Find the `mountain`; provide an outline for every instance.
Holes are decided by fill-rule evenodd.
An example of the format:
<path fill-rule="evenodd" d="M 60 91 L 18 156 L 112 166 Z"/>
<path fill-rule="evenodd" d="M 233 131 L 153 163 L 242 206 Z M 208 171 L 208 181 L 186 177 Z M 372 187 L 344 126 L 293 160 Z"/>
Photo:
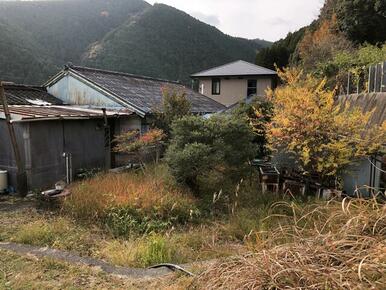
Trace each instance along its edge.
<path fill-rule="evenodd" d="M 260 48 L 266 48 L 272 46 L 273 42 L 264 40 L 262 39 L 256 38 L 258 39 L 253 39 L 252 41 L 256 43 L 259 47 Z"/>
<path fill-rule="evenodd" d="M 258 42 L 233 37 L 226 35 L 214 27 L 206 24 L 177 9 L 161 4 L 155 4 L 136 17 L 130 19 L 99 42 L 93 45 L 85 57 L 84 61 L 87 65 L 152 76 L 189 82 L 189 75 L 207 68 L 235 60 L 240 59 L 253 62 L 257 51 L 260 46 Z"/>
<path fill-rule="evenodd" d="M 0 80 L 4 80 L 22 83 L 22 82 L 31 83 L 39 82 L 54 72 L 57 68 L 49 59 L 48 52 L 31 38 L 30 35 L 19 29 L 11 26 L 4 22 L 0 22 Z"/>
<path fill-rule="evenodd" d="M 247 40 L 226 35 L 214 27 L 201 22 L 185 13 L 165 5 L 151 5 L 142 0 L 63 0 L 49 1 L 0 1 L 0 46 L 1 50 L 0 61 L 0 79 L 29 83 L 43 82 L 54 72 L 68 62 L 164 78 L 181 80 L 187 83 L 191 73 L 237 59 L 253 61 L 257 51 L 270 44 L 260 40 Z"/>
<path fill-rule="evenodd" d="M 90 44 L 104 37 L 105 34 L 122 24 L 127 18 L 140 12 L 151 5 L 141 0 L 65 0 L 61 1 L 24 1 L 0 2 L 0 19 L 6 22 L 13 27 L 17 27 L 31 35 L 34 40 L 49 51 L 54 62 L 60 65 L 69 61 L 78 62 L 81 56 Z"/>

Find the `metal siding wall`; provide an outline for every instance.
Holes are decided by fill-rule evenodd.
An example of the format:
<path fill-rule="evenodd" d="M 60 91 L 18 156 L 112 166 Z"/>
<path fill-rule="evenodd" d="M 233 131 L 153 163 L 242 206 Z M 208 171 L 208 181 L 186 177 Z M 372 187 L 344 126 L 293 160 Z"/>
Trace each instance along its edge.
<path fill-rule="evenodd" d="M 353 194 L 356 187 L 362 187 L 366 185 L 368 186 L 370 181 L 370 173 L 371 167 L 369 162 L 366 158 L 358 163 L 349 167 L 347 170 L 347 172 L 343 177 L 344 190 L 349 194 Z M 361 192 L 365 195 L 367 194 L 367 190 L 362 188 Z"/>
<path fill-rule="evenodd" d="M 103 120 L 83 120 L 82 122 L 76 121 L 69 121 L 65 122 L 65 151 L 71 153 L 74 173 L 78 170 L 81 169 L 104 168 L 105 162 L 104 135 Z"/>
<path fill-rule="evenodd" d="M 65 179 L 65 164 L 62 155 L 65 151 L 72 154 L 73 170 L 74 174 L 78 169 L 89 169 L 97 167 L 103 167 L 105 162 L 104 149 L 104 129 L 97 130 L 98 123 L 103 122 L 100 120 L 77 120 L 71 121 L 68 120 L 64 121 L 55 121 L 37 122 L 31 123 L 30 131 L 32 167 L 29 176 L 30 188 L 48 188 L 53 186 L 57 181 Z"/>
<path fill-rule="evenodd" d="M 31 161 L 31 168 L 29 176 L 29 181 L 31 188 L 44 188 L 53 186 L 58 181 L 65 177 L 64 162 L 62 155 L 63 151 L 62 124 L 60 121 L 43 121 L 39 122 L 34 122 L 30 124 L 30 139 Z"/>
<path fill-rule="evenodd" d="M 5 120 L 0 120 L 0 169 L 8 170 L 8 184 L 15 188 L 16 186 L 16 177 L 17 169 L 14 154 L 10 140 L 7 126 Z M 28 124 L 20 123 L 14 123 L 13 125 L 15 129 L 16 137 L 18 145 L 23 162 L 26 160 L 25 153 L 25 145 L 23 137 L 24 131 L 25 133 L 28 127 Z"/>
<path fill-rule="evenodd" d="M 122 108 L 122 106 L 91 87 L 71 76 L 65 76 L 60 80 L 52 86 L 47 88 L 48 92 L 68 104 L 74 105 L 89 106 L 99 107 Z"/>

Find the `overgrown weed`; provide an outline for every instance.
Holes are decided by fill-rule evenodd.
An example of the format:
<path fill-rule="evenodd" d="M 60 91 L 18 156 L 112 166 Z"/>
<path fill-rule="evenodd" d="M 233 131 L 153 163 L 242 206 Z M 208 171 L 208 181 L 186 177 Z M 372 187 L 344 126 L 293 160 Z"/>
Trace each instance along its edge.
<path fill-rule="evenodd" d="M 217 263 L 201 274 L 194 282 L 195 287 L 210 289 L 301 289 L 381 289 L 386 282 L 385 278 L 386 266 L 386 205 L 375 200 L 345 199 L 341 202 L 335 201 L 313 204 L 303 207 L 299 206 L 294 203 L 279 203 L 274 206 L 280 210 L 292 212 L 288 214 L 271 215 L 273 219 L 279 219 L 278 225 L 270 230 L 255 233 L 255 239 L 253 251 L 247 254 L 234 257 Z"/>
<path fill-rule="evenodd" d="M 175 185 L 165 166 L 161 165 L 150 166 L 143 172 L 132 172 L 120 174 L 112 174 L 100 175 L 92 179 L 78 183 L 72 186 L 72 195 L 65 200 L 62 208 L 63 212 L 86 222 L 98 222 L 104 225 L 115 236 L 127 236 L 133 233 L 141 234 L 164 230 L 172 226 L 184 224 L 197 218 L 200 214 L 195 201 L 190 192 Z"/>

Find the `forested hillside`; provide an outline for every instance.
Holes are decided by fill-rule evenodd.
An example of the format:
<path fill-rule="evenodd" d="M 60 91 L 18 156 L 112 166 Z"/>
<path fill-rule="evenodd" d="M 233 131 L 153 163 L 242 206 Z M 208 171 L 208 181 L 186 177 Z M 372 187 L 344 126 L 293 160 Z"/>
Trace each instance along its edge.
<path fill-rule="evenodd" d="M 0 2 L 0 19 L 6 22 L 13 27 L 18 27 L 31 35 L 32 38 L 43 46 L 50 52 L 56 63 L 60 64 L 67 61 L 79 61 L 81 55 L 91 43 L 101 39 L 105 34 L 123 23 L 130 15 L 134 15 L 151 5 L 141 0 L 116 0 L 112 1 L 104 0 L 64 0 L 62 1 L 42 1 L 20 2 Z"/>
<path fill-rule="evenodd" d="M 355 1 L 339 0 L 326 0 L 319 16 L 312 24 L 293 33 L 289 33 L 287 37 L 276 42 L 271 47 L 263 49 L 257 54 L 256 63 L 264 66 L 273 68 L 275 64 L 279 67 L 292 66 L 298 66 L 307 73 L 311 73 L 317 77 L 326 78 L 331 88 L 338 86 L 341 93 L 348 80 L 348 73 L 351 73 L 351 81 L 355 87 L 360 83 L 360 79 L 365 80 L 369 65 L 386 60 L 386 2 L 382 0 L 359 0 Z"/>
<path fill-rule="evenodd" d="M 19 83 L 24 82 L 32 83 L 41 81 L 48 75 L 54 73 L 56 68 L 54 64 L 50 61 L 51 57 L 46 50 L 30 37 L 30 35 L 21 30 L 0 21 L 0 79 Z"/>
<path fill-rule="evenodd" d="M 266 47 L 270 43 L 260 40 L 251 41 L 228 36 L 211 26 L 203 23 L 176 9 L 163 5 L 152 6 L 143 0 L 60 0 L 56 1 L 0 1 L 0 22 L 2 26 L 0 33 L 1 40 L 0 71 L 0 78 L 10 81 L 30 83 L 43 82 L 54 72 L 68 62 L 83 64 L 127 72 L 187 81 L 189 74 L 210 66 L 237 59 L 254 60 L 257 50 Z"/>
<path fill-rule="evenodd" d="M 259 45 L 255 42 L 239 38 L 234 38 L 224 34 L 217 29 L 201 22 L 183 12 L 168 6 L 160 4 L 156 4 L 137 17 L 129 20 L 123 25 L 108 35 L 100 42 L 95 44 L 90 50 L 85 60 L 88 65 L 135 73 L 141 73 L 146 72 L 148 75 L 170 79 L 177 79 L 189 83 L 189 74 L 230 61 L 241 59 L 253 62 Z"/>
<path fill-rule="evenodd" d="M 347 0 L 326 0 L 318 18 L 311 24 L 293 33 L 289 33 L 285 38 L 273 43 L 271 47 L 263 49 L 257 54 L 256 61 L 257 64 L 273 68 L 275 64 L 281 68 L 290 64 L 299 64 L 304 65 L 307 70 L 314 70 L 317 62 L 322 62 L 332 57 L 337 53 L 355 49 L 366 44 L 371 44 L 380 47 L 386 40 L 386 1 L 382 0 L 359 0 L 355 1 Z"/>

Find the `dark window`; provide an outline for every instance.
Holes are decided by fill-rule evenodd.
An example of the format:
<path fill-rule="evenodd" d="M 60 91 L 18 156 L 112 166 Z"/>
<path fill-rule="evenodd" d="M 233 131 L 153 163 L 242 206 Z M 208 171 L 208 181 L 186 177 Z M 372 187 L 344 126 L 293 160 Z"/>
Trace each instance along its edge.
<path fill-rule="evenodd" d="M 256 95 L 257 93 L 257 80 L 248 80 L 247 96 L 250 97 L 248 96 Z"/>
<path fill-rule="evenodd" d="M 212 79 L 212 95 L 220 95 L 221 89 L 221 80 L 219 79 Z"/>

